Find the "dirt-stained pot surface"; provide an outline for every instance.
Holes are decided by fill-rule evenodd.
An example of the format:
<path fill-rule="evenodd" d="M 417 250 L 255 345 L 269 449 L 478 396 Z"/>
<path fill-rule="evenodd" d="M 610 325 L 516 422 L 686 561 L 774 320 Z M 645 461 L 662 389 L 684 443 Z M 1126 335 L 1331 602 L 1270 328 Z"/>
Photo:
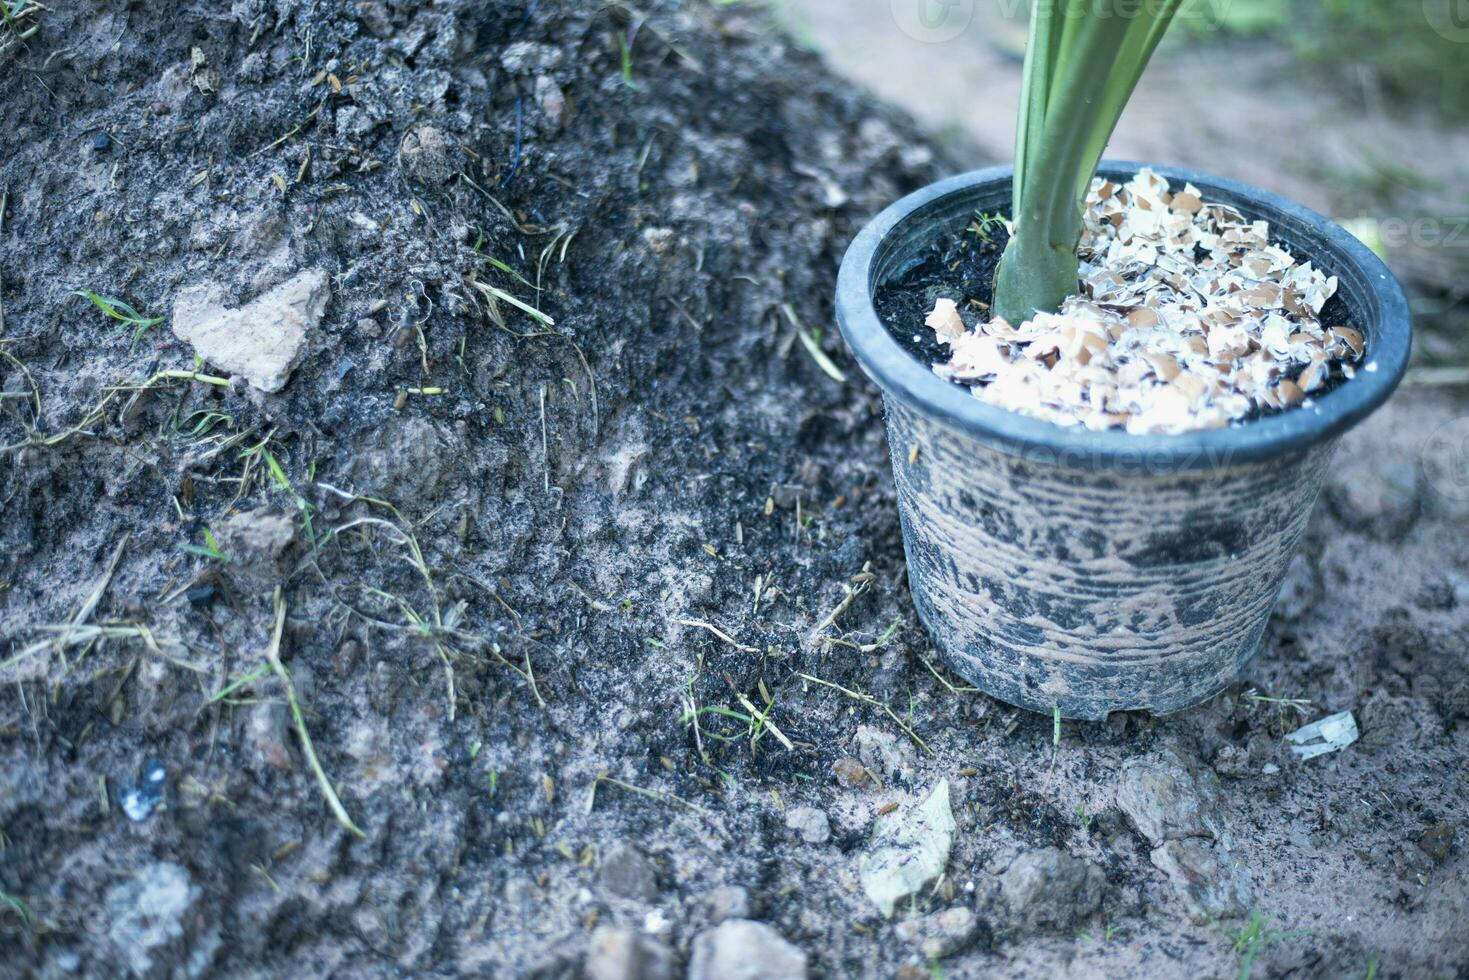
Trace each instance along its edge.
<path fill-rule="evenodd" d="M 1344 446 L 1260 654 L 1239 686 L 1204 707 L 1162 720 L 1136 716 L 1059 726 L 969 692 L 935 663 L 908 597 L 878 398 L 837 341 L 829 307 L 838 258 L 856 228 L 888 201 L 976 159 L 948 159 L 907 121 L 834 77 L 748 5 L 237 0 L 231 5 L 60 4 L 27 12 L 0 62 L 0 305 L 0 975 L 721 976 L 753 959 L 771 976 L 1235 975 L 1244 956 L 1260 976 L 1451 976 L 1469 969 L 1465 770 L 1469 752 L 1469 498 L 1453 477 L 1461 404 L 1409 388 Z M 868 859 L 946 779 L 954 824 L 944 874 L 882 916 L 864 889 Z M 1306 721 L 1349 709 L 1361 740 L 1305 762 L 1282 739 Z M 125 301 L 148 326 L 111 319 L 75 289 Z"/>

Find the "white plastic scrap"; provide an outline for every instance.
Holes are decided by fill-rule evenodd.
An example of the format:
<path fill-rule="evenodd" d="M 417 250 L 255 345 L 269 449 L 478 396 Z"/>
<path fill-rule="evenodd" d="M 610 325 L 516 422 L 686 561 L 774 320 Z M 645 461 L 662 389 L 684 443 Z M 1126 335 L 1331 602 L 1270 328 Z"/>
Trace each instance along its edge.
<path fill-rule="evenodd" d="M 943 873 L 947 865 L 957 825 L 951 811 L 949 783 L 945 780 L 940 782 L 924 802 L 895 816 L 894 820 L 880 828 L 873 850 L 860 862 L 859 875 L 863 888 L 885 917 L 890 917 L 899 901 L 917 892 L 927 883 Z"/>
<path fill-rule="evenodd" d="M 1345 711 L 1327 717 L 1307 725 L 1287 735 L 1286 740 L 1291 743 L 1291 751 L 1298 757 L 1305 760 L 1342 749 L 1354 743 L 1359 737 L 1358 726 L 1351 712 Z"/>
<path fill-rule="evenodd" d="M 137 783 L 126 787 L 120 794 L 120 805 L 129 819 L 135 822 L 146 820 L 163 801 L 167 772 L 161 763 L 151 762 L 146 766 L 142 779 Z"/>

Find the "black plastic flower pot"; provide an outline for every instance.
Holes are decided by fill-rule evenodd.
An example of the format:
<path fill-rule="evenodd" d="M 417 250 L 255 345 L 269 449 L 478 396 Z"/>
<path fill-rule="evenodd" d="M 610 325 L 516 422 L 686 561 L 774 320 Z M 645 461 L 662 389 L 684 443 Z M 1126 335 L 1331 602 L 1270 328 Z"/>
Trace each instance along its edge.
<path fill-rule="evenodd" d="M 1274 238 L 1340 281 L 1339 293 L 1368 346 L 1357 375 L 1307 405 L 1226 428 L 1178 435 L 1141 435 L 1061 426 L 993 407 L 936 375 L 897 343 L 874 309 L 875 291 L 909 271 L 936 238 L 962 229 L 976 210 L 1009 213 L 1011 168 L 981 170 L 936 183 L 893 204 L 864 228 L 845 254 L 838 281 L 835 310 L 846 342 L 865 372 L 882 390 L 913 601 L 946 664 L 968 681 L 1005 702 L 1067 717 L 1099 719 L 1116 710 L 1176 711 L 1208 699 L 1230 684 L 1257 648 L 1340 436 L 1386 401 L 1406 370 L 1411 344 L 1410 315 L 1402 290 L 1382 262 L 1353 236 L 1320 215 L 1262 190 L 1204 174 L 1153 165 L 1176 189 L 1191 181 L 1213 202 L 1232 205 L 1248 217 L 1269 221 Z M 1109 161 L 1101 175 L 1126 181 L 1144 164 Z"/>

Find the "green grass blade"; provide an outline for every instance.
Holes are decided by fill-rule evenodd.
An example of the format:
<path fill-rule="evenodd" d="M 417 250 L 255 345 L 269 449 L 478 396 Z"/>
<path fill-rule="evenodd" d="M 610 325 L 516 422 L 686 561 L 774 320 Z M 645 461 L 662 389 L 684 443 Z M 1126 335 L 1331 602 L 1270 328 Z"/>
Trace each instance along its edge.
<path fill-rule="evenodd" d="M 123 301 L 101 295 L 89 290 L 76 290 L 72 294 L 87 299 L 107 316 L 135 328 L 130 341 L 130 352 L 141 338 L 153 327 L 163 322 L 163 317 L 145 317 L 129 304 Z"/>

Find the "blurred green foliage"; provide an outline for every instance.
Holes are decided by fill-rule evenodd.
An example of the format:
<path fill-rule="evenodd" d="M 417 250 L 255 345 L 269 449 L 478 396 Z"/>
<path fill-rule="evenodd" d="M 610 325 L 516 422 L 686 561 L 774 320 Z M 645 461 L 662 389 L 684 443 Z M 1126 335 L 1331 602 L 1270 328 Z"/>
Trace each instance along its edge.
<path fill-rule="evenodd" d="M 1179 17 L 1196 37 L 1208 30 L 1223 30 L 1231 34 L 1272 36 L 1288 42 L 1309 65 L 1355 83 L 1364 67 L 1374 74 L 1386 92 L 1395 97 L 1434 103 L 1449 118 L 1460 119 L 1469 113 L 1469 0 L 1195 0 L 1197 17 Z"/>

